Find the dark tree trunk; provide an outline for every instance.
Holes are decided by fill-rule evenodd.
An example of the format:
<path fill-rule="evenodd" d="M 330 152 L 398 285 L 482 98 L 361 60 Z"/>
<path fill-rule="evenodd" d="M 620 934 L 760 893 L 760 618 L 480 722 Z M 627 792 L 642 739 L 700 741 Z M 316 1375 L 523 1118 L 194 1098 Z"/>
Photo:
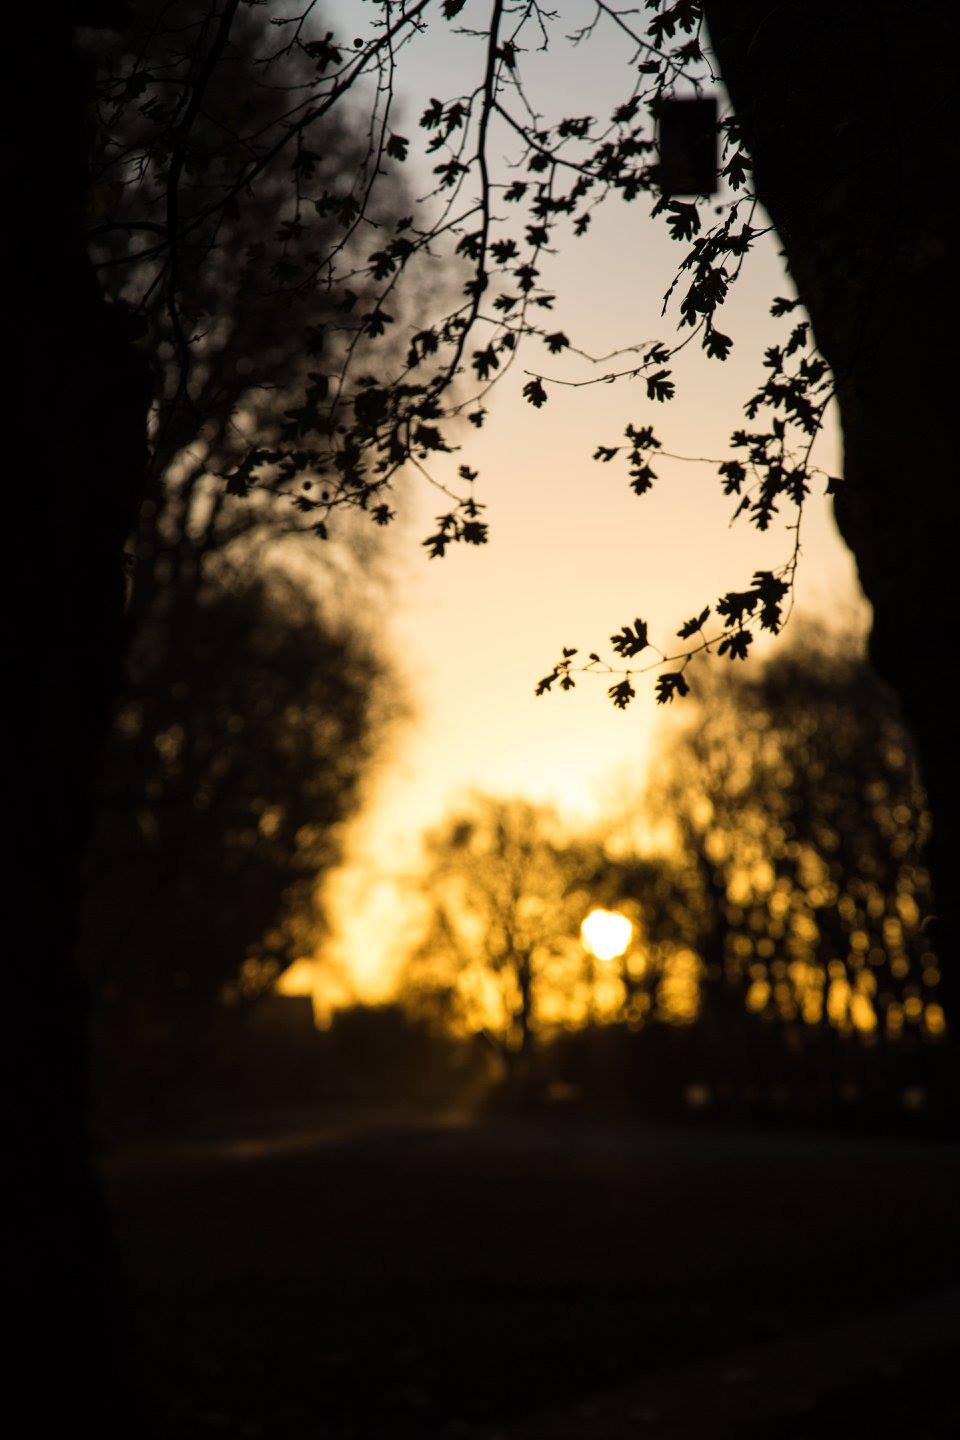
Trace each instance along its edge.
<path fill-rule="evenodd" d="M 533 1020 L 534 980 L 530 960 L 522 956 L 516 956 L 514 974 L 519 994 L 519 1003 L 513 1015 L 513 1023 L 505 1038 L 501 1052 L 504 1063 L 504 1076 L 507 1092 L 515 1098 L 523 1096 L 529 1086 L 535 1039 Z"/>
<path fill-rule="evenodd" d="M 528 955 L 519 959 L 517 970 L 517 977 L 520 996 L 520 1004 L 517 1017 L 520 1033 L 520 1055 L 527 1061 L 533 1048 L 534 1040 L 533 1017 L 534 995 L 534 980 L 532 962 Z"/>
<path fill-rule="evenodd" d="M 958 767 L 956 645 L 958 499 L 953 296 L 956 291 L 953 232 L 947 213 L 958 172 L 958 128 L 953 98 L 960 23 L 952 0 L 874 0 L 706 0 L 704 9 L 722 72 L 753 159 L 758 192 L 776 228 L 819 345 L 836 378 L 844 447 L 844 476 L 834 504 L 839 529 L 855 557 L 862 587 L 874 610 L 870 650 L 873 666 L 897 693 L 916 742 L 934 826 L 928 857 L 934 888 L 944 1001 L 955 1039 L 960 1031 L 960 965 L 958 961 Z"/>
<path fill-rule="evenodd" d="M 29 446 L 23 471 L 7 476 L 14 517 L 6 542 L 19 574 L 21 609 L 12 642 L 24 728 L 16 763 L 30 791 L 21 829 L 29 837 L 16 907 L 32 924 L 30 952 L 15 959 L 28 984 L 10 1024 L 19 1087 L 15 1109 L 17 1188 L 25 1201 L 25 1234 L 17 1240 L 27 1282 L 14 1311 L 26 1358 L 43 1372 L 41 1381 L 28 1363 L 14 1372 L 29 1391 L 11 1406 L 30 1415 L 32 1428 L 53 1435 L 81 1425 L 99 1436 L 144 1433 L 125 1385 L 121 1334 L 104 1213 L 91 1165 L 88 1141 L 84 996 L 69 961 L 77 909 L 76 878 L 91 816 L 93 774 L 110 713 L 121 661 L 125 580 L 124 541 L 133 519 L 145 462 L 149 371 L 132 347 L 122 315 L 105 303 L 85 251 L 82 215 L 86 198 L 88 73 L 74 45 L 74 23 L 96 25 L 122 16 L 91 3 L 46 12 L 41 39 L 44 95 L 20 140 L 23 171 L 17 214 L 22 244 L 15 284 L 29 293 L 30 312 L 15 359 L 22 387 L 19 408 L 11 417 Z"/>

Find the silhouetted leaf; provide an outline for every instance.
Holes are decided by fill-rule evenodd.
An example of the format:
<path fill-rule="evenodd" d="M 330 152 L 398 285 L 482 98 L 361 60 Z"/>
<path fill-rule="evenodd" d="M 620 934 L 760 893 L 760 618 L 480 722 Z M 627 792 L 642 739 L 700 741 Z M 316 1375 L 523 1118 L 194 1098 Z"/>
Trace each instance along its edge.
<path fill-rule="evenodd" d="M 702 610 L 698 616 L 693 617 L 685 623 L 677 633 L 678 638 L 682 640 L 689 639 L 701 629 L 709 617 L 711 610 L 709 605 Z"/>
<path fill-rule="evenodd" d="M 489 378 L 491 373 L 499 368 L 500 364 L 499 356 L 492 345 L 488 345 L 483 351 L 475 351 L 472 357 L 472 363 L 479 380 L 483 381 Z"/>
<path fill-rule="evenodd" d="M 439 99 L 432 98 L 428 107 L 422 113 L 419 123 L 422 128 L 429 130 L 437 128 L 442 121 L 444 109 L 443 104 Z"/>
<path fill-rule="evenodd" d="M 624 710 L 635 696 L 635 690 L 629 678 L 624 678 L 610 687 L 607 692 L 615 707 Z"/>
<path fill-rule="evenodd" d="M 306 43 L 303 48 L 306 54 L 316 61 L 318 71 L 321 73 L 331 65 L 340 65 L 342 61 L 342 51 L 334 42 L 333 32 L 328 32 L 323 39 Z"/>
<path fill-rule="evenodd" d="M 728 461 L 722 463 L 719 468 L 719 473 L 724 479 L 723 489 L 725 494 L 740 493 L 741 486 L 747 477 L 746 468 L 738 461 Z"/>
<path fill-rule="evenodd" d="M 749 648 L 753 640 L 752 633 L 745 628 L 734 632 L 723 639 L 718 647 L 718 655 L 727 654 L 731 660 L 737 659 L 746 660 Z"/>
<path fill-rule="evenodd" d="M 678 240 L 686 240 L 691 239 L 700 231 L 700 222 L 698 210 L 695 204 L 673 201 L 667 206 L 667 224 L 673 239 Z"/>
<path fill-rule="evenodd" d="M 745 184 L 749 171 L 749 165 L 748 156 L 741 150 L 737 150 L 724 167 L 721 173 L 731 188 L 737 190 Z"/>
<path fill-rule="evenodd" d="M 646 385 L 648 398 L 662 402 L 672 399 L 675 393 L 675 385 L 669 378 L 671 371 L 664 369 L 646 378 Z"/>
<path fill-rule="evenodd" d="M 703 348 L 710 357 L 725 360 L 728 356 L 733 345 L 732 339 L 711 326 L 704 335 Z"/>
<path fill-rule="evenodd" d="M 631 469 L 631 489 L 639 496 L 645 494 L 652 486 L 652 482 L 658 477 L 648 463 L 635 464 Z"/>
<path fill-rule="evenodd" d="M 658 704 L 671 702 L 675 694 L 683 697 L 689 693 L 689 686 L 681 672 L 664 672 L 657 676 L 656 685 L 656 700 Z"/>
<path fill-rule="evenodd" d="M 366 318 L 366 332 L 372 339 L 383 335 L 387 326 L 394 323 L 394 318 L 379 308 L 369 314 Z"/>
<path fill-rule="evenodd" d="M 619 634 L 611 636 L 611 645 L 615 652 L 626 658 L 630 658 L 638 654 L 648 646 L 647 624 L 638 617 L 634 622 L 633 626 L 625 625 Z"/>

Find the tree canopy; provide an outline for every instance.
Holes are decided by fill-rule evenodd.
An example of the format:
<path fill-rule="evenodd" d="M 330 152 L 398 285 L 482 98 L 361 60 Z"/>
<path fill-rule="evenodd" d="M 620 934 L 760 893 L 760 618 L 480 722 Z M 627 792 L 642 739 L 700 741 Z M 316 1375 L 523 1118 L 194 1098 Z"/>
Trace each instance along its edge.
<path fill-rule="evenodd" d="M 114 1020 L 111 1044 L 126 1027 L 142 1050 L 150 1034 L 166 1037 L 211 1026 L 212 1007 L 264 994 L 287 963 L 318 945 L 327 924 L 317 891 L 342 854 L 341 828 L 359 807 L 364 780 L 397 711 L 397 683 L 367 613 L 383 598 L 384 577 L 371 531 L 347 524 L 326 552 L 324 567 L 309 564 L 300 510 L 280 503 L 276 488 L 222 482 L 256 444 L 287 456 L 296 440 L 283 432 L 285 410 L 311 381 L 311 341 L 336 314 L 330 295 L 318 287 L 294 303 L 252 282 L 250 265 L 286 196 L 287 168 L 267 165 L 256 189 L 208 219 L 166 260 L 130 249 L 129 238 L 154 203 L 153 167 L 177 164 L 171 150 L 177 87 L 194 79 L 198 52 L 211 62 L 183 161 L 185 215 L 239 162 L 230 140 L 246 122 L 274 123 L 285 109 L 284 93 L 257 84 L 266 27 L 253 7 L 239 9 L 218 51 L 212 9 L 201 0 L 141 1 L 128 30 L 99 42 L 100 89 L 90 201 L 93 251 L 117 312 L 136 314 L 156 381 L 146 490 L 129 544 L 126 663 L 116 719 L 101 769 L 97 811 L 86 871 L 81 960 Z M 352 175 L 364 149 L 340 115 L 322 125 L 326 176 Z M 342 239 L 330 219 L 311 212 L 310 233 L 317 247 Z M 132 65 L 141 67 L 132 83 L 119 79 Z"/>
<path fill-rule="evenodd" d="M 299 953 L 311 953 L 324 930 L 314 891 L 341 854 L 343 824 L 357 809 L 366 773 L 383 740 L 389 714 L 384 663 L 352 628 L 329 622 L 315 600 L 279 569 L 251 576 L 226 573 L 173 603 L 161 622 L 146 626 L 132 649 L 131 674 L 101 775 L 99 815 L 86 876 L 84 955 L 113 1002 L 128 1000 L 165 1013 L 176 1000 L 197 1007 L 261 993 Z"/>
<path fill-rule="evenodd" d="M 403 983 L 419 1009 L 464 1029 L 485 1032 L 510 1065 L 527 1056 L 540 1026 L 585 1008 L 583 954 L 579 938 L 580 925 L 590 905 L 590 880 L 600 865 L 597 849 L 565 838 L 556 816 L 529 803 L 477 797 L 472 807 L 452 817 L 428 839 L 423 884 L 427 906 L 424 931 L 407 967 Z"/>
<path fill-rule="evenodd" d="M 249 303 L 285 312 L 312 367 L 277 380 L 268 363 L 228 404 L 230 441 L 204 460 L 206 494 L 278 504 L 322 540 L 344 511 L 361 510 L 382 526 L 395 519 L 402 477 L 419 476 L 444 498 L 426 549 L 432 557 L 489 538 L 481 477 L 470 463 L 470 430 L 487 424 L 491 389 L 511 375 L 534 410 L 547 410 L 568 385 L 626 384 L 623 436 L 597 436 L 594 462 L 627 467 L 627 482 L 641 499 L 657 481 L 659 411 L 677 396 L 679 351 L 699 346 L 707 366 L 724 363 L 738 337 L 721 328 L 723 309 L 755 243 L 775 228 L 798 292 L 771 296 L 770 313 L 784 324 L 722 455 L 684 458 L 713 466 L 733 513 L 759 528 L 785 527 L 782 563 L 741 578 L 721 595 L 696 596 L 671 642 L 651 616 L 615 617 L 608 644 L 585 653 L 568 644 L 536 688 L 570 690 L 584 671 L 605 677 L 614 706 L 630 705 L 639 673 L 651 671 L 660 703 L 690 693 L 690 659 L 704 650 L 732 662 L 746 660 L 759 630 L 779 632 L 792 607 L 806 501 L 815 485 L 828 491 L 875 611 L 871 656 L 899 693 L 917 738 L 934 820 L 930 852 L 944 925 L 956 927 L 949 877 L 956 850 L 957 749 L 917 627 L 931 625 L 946 644 L 952 573 L 932 499 L 905 507 L 894 457 L 920 436 L 925 496 L 952 455 L 944 423 L 946 353 L 933 321 L 947 276 L 946 209 L 924 198 L 956 151 L 931 105 L 926 34 L 941 76 L 957 27 L 946 6 L 927 0 L 910 17 L 886 0 L 867 24 L 852 0 L 807 7 L 764 0 L 647 0 L 638 12 L 595 0 L 572 16 L 523 0 L 417 0 L 405 6 L 374 0 L 350 34 L 332 29 L 313 0 L 289 7 L 215 0 L 153 14 L 148 43 L 111 50 L 101 67 L 91 233 L 99 272 L 169 348 L 165 404 L 190 405 L 203 388 L 203 348 L 214 334 L 195 275 L 216 273 L 227 242 L 265 204 L 272 231 L 246 245 L 237 283 Z M 663 276 L 663 331 L 594 356 L 567 329 L 548 275 L 555 250 L 587 245 L 598 206 L 647 204 L 679 248 L 674 272 Z M 619 40 L 602 113 L 578 113 L 568 85 L 540 94 L 532 70 L 564 46 L 582 68 L 603 30 Z M 418 48 L 431 28 L 456 35 L 475 61 L 409 123 L 400 108 Z M 833 399 L 838 400 L 846 450 L 843 478 L 823 472 L 814 448 Z M 906 387 L 924 418 L 920 431 L 902 415 L 903 358 L 922 342 L 939 359 Z M 874 79 L 899 35 L 902 129 Z M 243 428 L 244 412 L 270 391 L 283 404 L 257 434 Z M 905 150 L 918 158 L 896 166 L 899 211 L 892 213 L 882 156 Z M 318 294 L 328 314 L 306 319 Z"/>
<path fill-rule="evenodd" d="M 855 641 L 806 627 L 757 669 L 703 676 L 701 701 L 657 770 L 648 802 L 674 838 L 700 898 L 700 945 L 713 992 L 730 989 L 756 1013 L 784 1024 L 830 1024 L 843 1033 L 892 1039 L 918 1026 L 939 1037 L 945 1021 L 938 994 L 941 970 L 929 936 L 930 880 L 923 855 L 930 820 L 918 778 L 914 748 L 891 694 L 856 653 Z"/>
<path fill-rule="evenodd" d="M 485 424 L 491 387 L 518 368 L 525 398 L 540 410 L 567 385 L 638 381 L 640 401 L 619 444 L 598 436 L 594 461 L 627 465 L 629 485 L 641 497 L 656 480 L 656 411 L 676 394 L 671 359 L 691 342 L 722 363 L 735 341 L 719 328 L 719 312 L 753 242 L 770 231 L 751 181 L 749 157 L 732 111 L 715 112 L 716 70 L 697 3 L 648 4 L 646 18 L 597 2 L 570 35 L 570 16 L 497 0 L 478 19 L 464 3 L 375 4 L 353 37 L 332 32 L 313 3 L 300 9 L 191 2 L 179 27 L 167 10 L 153 20 L 149 43 L 113 56 L 103 72 L 95 234 L 107 276 L 138 276 L 124 293 L 163 335 L 171 358 L 166 405 L 219 414 L 220 443 L 210 444 L 204 467 L 216 478 L 217 494 L 281 495 L 304 526 L 325 537 L 338 512 L 358 506 L 380 524 L 390 523 L 400 474 L 421 474 L 448 502 L 424 545 L 438 558 L 454 543 L 483 544 L 488 534 L 480 477 L 469 463 L 469 428 Z M 784 342 L 766 351 L 766 375 L 716 467 L 735 510 L 765 530 L 785 507 L 791 530 L 782 566 L 698 608 L 668 654 L 652 645 L 647 622 L 633 619 L 612 636 L 607 656 L 566 649 L 538 688 L 571 687 L 580 668 L 608 675 L 614 704 L 629 704 L 636 670 L 655 669 L 659 701 L 685 694 L 688 658 L 703 647 L 743 660 L 759 627 L 779 630 L 799 559 L 802 506 L 813 484 L 829 482 L 811 456 L 833 390 L 797 298 L 774 297 L 771 312 L 784 318 Z M 675 275 L 664 277 L 664 336 L 639 343 L 629 335 L 615 356 L 590 357 L 551 318 L 558 302 L 541 273 L 556 246 L 583 243 L 600 204 L 646 202 L 682 248 Z M 289 316 L 287 342 L 311 358 L 311 368 L 275 376 L 283 357 L 267 353 L 256 376 L 213 398 L 204 393 L 206 346 L 225 343 L 239 368 L 243 334 L 225 336 L 206 292 L 224 270 L 254 312 Z M 622 39 L 623 74 L 611 78 L 609 114 L 540 114 L 524 89 L 524 63 L 545 46 L 570 44 L 585 65 L 597 30 L 610 26 Z M 476 51 L 475 81 L 463 93 L 431 99 L 411 137 L 396 129 L 405 75 L 426 29 L 452 26 Z M 398 180 L 406 167 L 432 176 L 427 194 L 398 208 Z M 275 419 L 269 436 L 240 422 L 244 409 L 268 403 Z M 692 131 L 682 118 L 689 99 L 698 118 Z"/>

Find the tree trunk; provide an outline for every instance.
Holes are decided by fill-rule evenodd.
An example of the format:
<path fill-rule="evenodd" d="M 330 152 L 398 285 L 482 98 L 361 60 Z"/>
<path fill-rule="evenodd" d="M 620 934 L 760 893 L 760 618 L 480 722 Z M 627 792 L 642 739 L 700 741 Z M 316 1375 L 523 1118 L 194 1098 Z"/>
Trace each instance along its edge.
<path fill-rule="evenodd" d="M 534 980 L 532 962 L 529 956 L 522 956 L 518 958 L 517 971 L 517 979 L 520 998 L 520 1004 L 517 1016 L 520 1033 L 520 1054 L 527 1063 L 534 1044 L 533 1016 L 534 996 Z"/>
<path fill-rule="evenodd" d="M 855 558 L 862 587 L 874 610 L 869 655 L 875 668 L 897 693 L 916 742 L 933 822 L 928 861 L 934 886 L 943 998 L 955 1040 L 960 1030 L 960 966 L 957 959 L 958 764 L 954 616 L 958 595 L 956 545 L 960 508 L 955 477 L 957 444 L 951 394 L 954 368 L 951 301 L 956 288 L 947 207 L 958 170 L 958 130 L 952 96 L 959 26 L 957 8 L 946 0 L 878 0 L 870 6 L 851 0 L 708 0 L 704 7 L 714 47 L 753 161 L 758 194 L 772 218 L 820 348 L 835 375 L 844 447 L 844 476 L 834 503 L 839 529 Z"/>
<path fill-rule="evenodd" d="M 16 761 L 30 793 L 20 829 L 37 840 L 21 852 L 26 861 L 16 904 L 34 927 L 30 952 L 15 961 L 27 983 L 11 1027 L 19 1093 L 15 1110 L 18 1191 L 25 1199 L 24 1230 L 18 1242 L 27 1282 L 14 1308 L 26 1364 L 15 1372 L 25 1391 L 20 1403 L 38 1431 L 61 1434 L 81 1423 L 99 1436 L 144 1433 L 124 1383 L 123 1344 L 103 1208 L 91 1166 L 87 1129 L 84 996 L 69 961 L 77 912 L 76 878 L 92 810 L 92 780 L 118 678 L 121 656 L 125 583 L 124 540 L 131 527 L 146 456 L 147 367 L 132 349 L 123 316 L 105 303 L 85 250 L 83 219 L 87 185 L 87 70 L 74 45 L 74 23 L 99 24 L 101 6 L 55 8 L 45 16 L 42 44 L 45 125 L 26 126 L 19 161 L 24 166 L 17 213 L 23 244 L 17 285 L 30 294 L 30 315 L 16 360 L 23 390 L 14 420 L 30 446 L 24 471 L 7 476 L 14 516 L 7 548 L 19 570 L 21 606 L 12 645 L 25 725 Z"/>

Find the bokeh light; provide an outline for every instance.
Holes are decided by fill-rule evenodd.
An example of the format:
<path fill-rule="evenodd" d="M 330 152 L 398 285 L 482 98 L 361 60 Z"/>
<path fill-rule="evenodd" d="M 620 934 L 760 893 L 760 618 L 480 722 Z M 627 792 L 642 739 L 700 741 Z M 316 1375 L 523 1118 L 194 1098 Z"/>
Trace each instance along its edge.
<path fill-rule="evenodd" d="M 618 912 L 595 907 L 585 918 L 581 926 L 581 938 L 585 948 L 597 959 L 607 962 L 623 955 L 630 945 L 633 933 L 633 925 L 627 916 Z"/>

